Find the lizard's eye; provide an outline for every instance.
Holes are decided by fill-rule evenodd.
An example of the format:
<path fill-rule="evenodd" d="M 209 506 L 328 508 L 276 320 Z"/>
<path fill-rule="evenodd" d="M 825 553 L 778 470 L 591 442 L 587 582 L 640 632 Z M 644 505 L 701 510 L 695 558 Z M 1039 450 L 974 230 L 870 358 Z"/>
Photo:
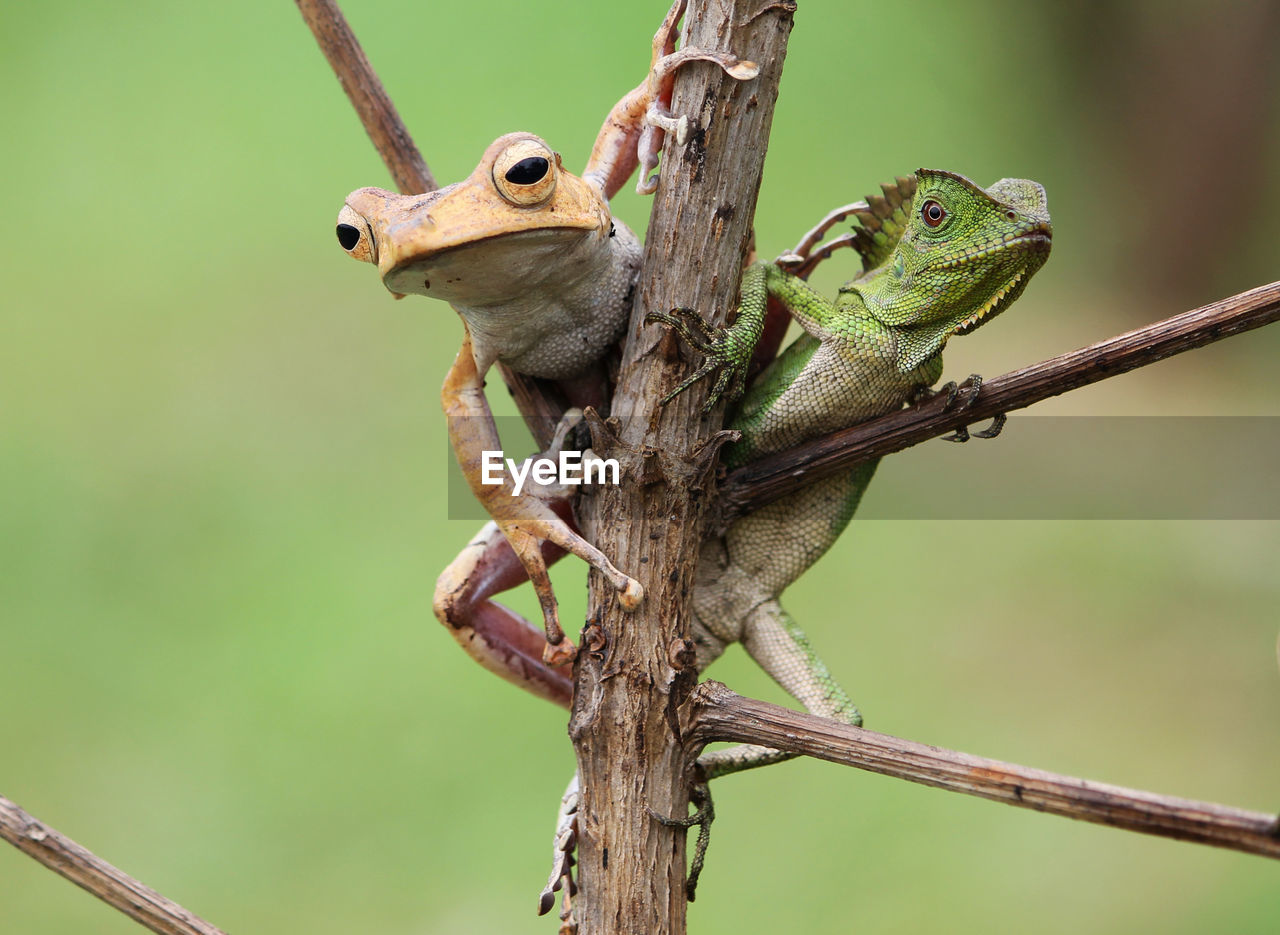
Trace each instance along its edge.
<path fill-rule="evenodd" d="M 931 199 L 924 202 L 921 208 L 921 218 L 928 227 L 936 229 L 943 223 L 947 216 L 947 211 L 940 203 Z"/>
<path fill-rule="evenodd" d="M 493 168 L 493 181 L 500 195 L 515 206 L 526 207 L 540 205 L 550 198 L 555 189 L 556 177 L 553 167 L 557 160 L 557 156 L 538 139 L 523 139 L 513 143 L 501 152 L 495 160 Z"/>
<path fill-rule="evenodd" d="M 336 234 L 340 245 L 351 257 L 364 262 L 377 263 L 376 247 L 367 221 L 349 206 L 344 206 L 337 219 Z"/>

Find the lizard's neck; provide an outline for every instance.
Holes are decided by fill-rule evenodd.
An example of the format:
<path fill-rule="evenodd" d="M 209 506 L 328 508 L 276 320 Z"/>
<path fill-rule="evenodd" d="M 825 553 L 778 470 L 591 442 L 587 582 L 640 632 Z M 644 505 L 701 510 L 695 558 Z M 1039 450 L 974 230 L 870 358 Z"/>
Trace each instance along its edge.
<path fill-rule="evenodd" d="M 860 309 L 861 327 L 870 332 L 881 330 L 892 340 L 895 367 L 903 376 L 910 375 L 926 364 L 940 371 L 940 362 L 935 364 L 932 359 L 938 357 L 955 329 L 951 319 L 930 321 L 931 298 L 915 287 L 909 272 L 905 272 L 896 251 L 894 257 L 885 265 L 841 288 L 842 303 L 849 296 L 849 305 Z"/>

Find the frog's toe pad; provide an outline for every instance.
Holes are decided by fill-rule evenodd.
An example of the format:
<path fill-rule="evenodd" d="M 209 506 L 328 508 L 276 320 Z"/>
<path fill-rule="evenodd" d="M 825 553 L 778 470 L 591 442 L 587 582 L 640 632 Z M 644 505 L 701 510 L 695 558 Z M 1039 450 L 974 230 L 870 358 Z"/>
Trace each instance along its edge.
<path fill-rule="evenodd" d="M 557 667 L 572 663 L 576 657 L 577 649 L 571 641 L 565 639 L 555 644 L 548 642 L 543 648 L 543 662 L 550 666 Z"/>
<path fill-rule="evenodd" d="M 636 580 L 628 578 L 627 582 L 620 591 L 618 596 L 619 602 L 623 609 L 629 611 L 635 610 L 644 599 L 644 587 Z"/>

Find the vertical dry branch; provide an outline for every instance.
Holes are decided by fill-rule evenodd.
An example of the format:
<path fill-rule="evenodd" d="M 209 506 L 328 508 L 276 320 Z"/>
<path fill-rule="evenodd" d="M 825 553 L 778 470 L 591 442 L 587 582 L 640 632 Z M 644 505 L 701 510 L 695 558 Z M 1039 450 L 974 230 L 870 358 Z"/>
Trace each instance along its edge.
<path fill-rule="evenodd" d="M 759 78 L 743 83 L 727 78 L 714 65 L 690 65 L 677 77 L 674 111 L 689 116 L 692 130 L 684 146 L 669 138 L 613 410 L 618 421 L 595 426 L 595 449 L 622 464 L 622 484 L 605 488 L 582 508 L 585 526 L 603 551 L 644 584 L 647 599 L 635 613 L 622 612 L 609 585 L 592 576 L 590 625 L 583 635 L 571 729 L 582 777 L 578 844 L 581 893 L 575 907 L 582 935 L 643 932 L 682 935 L 685 931 L 685 834 L 654 821 L 645 810 L 679 817 L 687 811 L 690 763 L 678 732 L 677 708 L 696 680 L 689 634 L 687 601 L 703 529 L 703 491 L 717 444 L 707 438 L 719 425 L 698 415 L 706 390 L 697 387 L 660 411 L 657 401 L 688 366 L 661 328 L 639 325 L 647 311 L 688 304 L 723 320 L 736 301 L 794 4 L 751 0 L 728 3 L 692 2 L 686 17 L 686 45 L 729 50 L 762 66 Z"/>

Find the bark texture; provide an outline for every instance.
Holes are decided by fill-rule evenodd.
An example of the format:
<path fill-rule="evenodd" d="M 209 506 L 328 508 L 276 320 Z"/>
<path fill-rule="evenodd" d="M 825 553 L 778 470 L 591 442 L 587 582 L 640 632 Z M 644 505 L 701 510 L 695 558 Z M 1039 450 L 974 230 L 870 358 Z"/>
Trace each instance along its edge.
<path fill-rule="evenodd" d="M 582 779 L 578 845 L 580 892 L 575 908 L 581 935 L 685 933 L 685 832 L 655 822 L 646 809 L 672 817 L 686 814 L 692 761 L 680 735 L 677 709 L 696 682 L 688 619 L 688 597 L 703 531 L 706 481 L 715 460 L 721 414 L 699 415 L 706 388 L 697 386 L 662 409 L 655 403 L 691 365 L 662 327 L 640 325 L 646 312 L 691 305 L 723 322 L 735 306 L 794 4 L 739 0 L 733 4 L 692 3 L 686 17 L 686 45 L 728 50 L 761 66 L 759 78 L 738 83 L 710 64 L 687 65 L 677 77 L 673 110 L 690 118 L 690 132 L 683 146 L 669 136 L 611 420 L 593 423 L 593 447 L 602 455 L 620 460 L 622 483 L 603 489 L 581 509 L 589 537 L 646 588 L 646 599 L 635 613 L 622 612 L 608 583 L 591 579 L 591 616 L 581 642 L 574 710 L 570 725 Z"/>

